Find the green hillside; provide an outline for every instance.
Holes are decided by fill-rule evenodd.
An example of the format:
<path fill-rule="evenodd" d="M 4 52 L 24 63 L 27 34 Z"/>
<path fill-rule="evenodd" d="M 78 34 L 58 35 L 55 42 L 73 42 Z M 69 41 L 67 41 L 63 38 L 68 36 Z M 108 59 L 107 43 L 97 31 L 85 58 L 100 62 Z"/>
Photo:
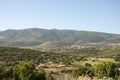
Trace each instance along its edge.
<path fill-rule="evenodd" d="M 11 66 L 23 61 L 28 61 L 32 60 L 35 61 L 36 64 L 43 63 L 47 63 L 51 62 L 55 64 L 59 64 L 70 65 L 75 62 L 78 61 L 76 62 L 83 61 L 87 61 L 84 59 L 91 58 L 110 58 L 116 60 L 116 61 L 120 61 L 120 49 L 119 47 L 115 48 L 103 48 L 105 49 L 97 48 L 93 48 L 77 49 L 68 49 L 64 48 L 58 49 L 53 49 L 41 51 L 28 49 L 19 48 L 11 47 L 0 47 L 0 64 L 3 64 L 7 66 Z"/>
<path fill-rule="evenodd" d="M 11 46 L 34 46 L 43 44 L 47 42 L 51 42 L 52 43 L 57 42 L 56 46 L 55 47 L 70 45 L 76 44 L 91 43 L 119 43 L 120 41 L 120 35 L 116 34 L 112 34 L 96 32 L 84 31 L 67 30 L 58 30 L 54 29 L 50 30 L 45 29 L 31 28 L 31 29 L 15 30 L 11 30 L 1 31 L 0 34 L 0 45 Z"/>

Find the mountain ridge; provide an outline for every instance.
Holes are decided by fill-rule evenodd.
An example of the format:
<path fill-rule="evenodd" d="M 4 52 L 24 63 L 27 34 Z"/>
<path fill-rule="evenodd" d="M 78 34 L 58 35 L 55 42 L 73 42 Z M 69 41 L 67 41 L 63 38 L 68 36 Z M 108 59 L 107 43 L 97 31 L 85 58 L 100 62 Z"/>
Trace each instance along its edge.
<path fill-rule="evenodd" d="M 7 46 L 33 46 L 40 45 L 46 43 L 45 45 L 49 44 L 53 46 L 52 43 L 54 44 L 55 41 L 55 46 L 56 44 L 59 48 L 59 45 L 62 46 L 78 44 L 91 43 L 120 43 L 120 34 L 107 33 L 91 31 L 85 31 L 81 30 L 83 31 L 77 30 L 66 30 L 50 29 L 46 29 L 32 28 L 28 28 L 30 29 L 25 29 L 15 30 L 11 29 L 3 31 L 0 31 L 0 45 Z M 47 43 L 48 41 L 49 43 Z"/>

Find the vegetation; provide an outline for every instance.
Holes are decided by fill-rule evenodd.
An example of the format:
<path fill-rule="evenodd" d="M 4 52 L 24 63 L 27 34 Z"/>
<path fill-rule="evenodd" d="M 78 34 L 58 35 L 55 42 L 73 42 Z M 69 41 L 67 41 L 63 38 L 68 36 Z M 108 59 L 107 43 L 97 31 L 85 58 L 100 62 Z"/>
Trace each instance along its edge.
<path fill-rule="evenodd" d="M 118 66 L 116 66 L 116 64 L 112 62 L 106 62 L 98 64 L 97 65 L 92 67 L 92 66 L 88 68 L 89 67 L 84 67 L 82 66 L 76 69 L 73 69 L 71 74 L 75 77 L 77 77 L 81 76 L 86 75 L 90 77 L 96 76 L 97 77 L 102 78 L 107 77 L 111 77 L 117 80 L 119 80 L 118 76 L 120 75 L 120 71 L 118 70 Z"/>
<path fill-rule="evenodd" d="M 53 75 L 57 73 L 55 73 L 47 72 L 41 69 L 39 69 L 39 70 L 35 68 L 35 64 L 31 61 L 26 61 L 28 62 L 21 62 L 21 63 L 14 66 L 8 69 L 4 69 L 0 68 L 0 80 L 55 80 L 55 77 Z M 118 68 L 115 63 L 109 62 L 104 62 L 106 63 L 96 64 L 98 65 L 94 66 L 96 68 L 93 68 L 93 66 L 89 67 L 88 69 L 88 66 L 80 66 L 79 68 L 75 68 L 70 71 L 70 70 L 64 73 L 67 74 L 71 74 L 74 78 L 76 78 L 80 76 L 98 77 L 101 78 L 108 77 L 108 78 L 110 77 L 116 79 L 114 80 L 119 80 L 120 71 L 116 68 Z M 61 72 L 63 73 L 65 72 Z"/>
<path fill-rule="evenodd" d="M 47 74 L 42 70 L 37 71 L 35 70 L 35 66 L 33 62 L 29 61 L 27 62 L 23 62 L 7 70 L 2 71 L 1 74 L 1 79 L 0 80 L 47 80 L 45 75 Z"/>
<path fill-rule="evenodd" d="M 103 77 L 109 78 L 113 78 L 117 80 L 119 80 L 120 74 L 119 67 L 120 69 L 120 64 L 118 56 L 120 51 L 119 47 L 105 47 L 107 48 L 99 47 L 92 47 L 80 49 L 65 48 L 49 49 L 50 50 L 44 49 L 46 50 L 42 51 L 27 49 L 12 47 L 0 47 L 0 80 L 57 80 L 56 78 L 59 76 L 63 77 L 63 75 L 71 75 L 72 77 L 77 79 L 78 77 L 83 76 L 88 76 L 91 78 L 95 77 L 100 78 L 105 78 Z M 53 68 L 57 70 L 55 72 L 53 69 Z M 49 69 L 51 68 L 52 70 Z"/>
<path fill-rule="evenodd" d="M 99 77 L 105 77 L 103 76 L 110 77 L 115 77 L 116 74 L 115 69 L 117 68 L 115 64 L 111 62 L 107 62 L 105 63 L 106 62 L 96 65 L 94 72 L 95 75 Z"/>
<path fill-rule="evenodd" d="M 36 50 L 26 49 L 15 48 L 9 47 L 0 47 L 0 61 L 2 65 L 9 66 L 15 66 L 13 65 L 17 64 L 22 61 L 26 61 L 33 60 L 36 64 L 43 63 L 47 63 L 51 61 L 56 64 L 61 63 L 68 65 L 74 61 L 74 59 L 76 59 L 75 57 L 79 56 L 77 55 L 73 55 L 69 54 L 71 55 L 65 54 L 59 54 L 58 56 L 58 53 L 50 52 L 34 51 Z M 81 58 L 80 56 L 79 58 Z"/>
<path fill-rule="evenodd" d="M 120 35 L 114 34 L 110 34 L 97 32 L 83 31 L 67 30 L 57 30 L 55 29 L 51 30 L 41 29 L 34 28 L 30 29 L 16 30 L 12 30 L 0 31 L 0 36 L 3 36 L 0 39 L 0 45 L 9 46 L 31 46 L 40 45 L 45 43 L 49 41 L 53 42 L 52 43 L 56 42 L 57 40 L 56 46 L 54 47 L 58 47 L 62 46 L 78 44 L 89 43 L 120 43 Z M 44 47 L 50 46 L 49 44 L 45 46 Z M 51 44 L 53 45 L 55 44 Z"/>

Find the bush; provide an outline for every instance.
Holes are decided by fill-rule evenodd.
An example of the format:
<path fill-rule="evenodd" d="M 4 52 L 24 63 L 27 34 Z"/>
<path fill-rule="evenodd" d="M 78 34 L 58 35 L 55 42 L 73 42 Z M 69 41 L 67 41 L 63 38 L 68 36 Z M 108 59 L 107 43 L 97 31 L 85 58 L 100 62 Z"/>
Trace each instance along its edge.
<path fill-rule="evenodd" d="M 98 63 L 94 69 L 94 75 L 100 77 L 101 78 L 105 76 L 108 77 L 115 77 L 115 70 L 116 66 L 115 63 L 111 62 L 105 62 L 100 64 L 99 65 Z"/>
<path fill-rule="evenodd" d="M 47 74 L 46 72 L 46 80 L 53 80 L 52 72 L 48 72 Z"/>
<path fill-rule="evenodd" d="M 93 70 L 90 69 L 92 68 L 86 68 L 88 67 L 81 66 L 81 67 L 74 69 L 73 69 L 71 73 L 73 77 L 78 77 L 84 75 L 93 76 Z"/>
<path fill-rule="evenodd" d="M 33 62 L 31 61 L 27 61 L 29 62 L 23 62 L 5 71 L 4 72 L 1 76 L 0 74 L 0 78 L 2 75 L 2 78 L 0 80 L 4 79 L 5 80 L 46 80 L 46 75 L 45 77 L 46 73 L 45 74 L 44 70 L 35 71 L 35 67 Z M 1 73 L 1 68 L 0 71 Z"/>

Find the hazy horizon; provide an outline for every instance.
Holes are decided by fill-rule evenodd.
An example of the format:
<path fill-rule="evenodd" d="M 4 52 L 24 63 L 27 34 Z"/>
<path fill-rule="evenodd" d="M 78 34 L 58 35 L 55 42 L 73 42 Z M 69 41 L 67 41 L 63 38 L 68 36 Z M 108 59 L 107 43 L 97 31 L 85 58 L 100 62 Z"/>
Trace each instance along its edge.
<path fill-rule="evenodd" d="M 70 0 L 61 0 L 57 1 L 51 0 L 18 0 L 20 1 L 12 0 L 1 0 L 0 3 L 0 31 L 3 31 L 9 29 L 23 29 L 32 28 L 51 29 L 60 29 L 76 30 L 93 31 L 100 32 L 111 33 L 120 34 L 120 1 L 118 0 L 74 0 L 76 1 Z"/>
<path fill-rule="evenodd" d="M 15 29 L 10 29 L 0 30 L 0 32 L 10 30 L 19 30 L 32 29 L 39 29 L 52 30 L 71 30 L 78 31 L 82 31 L 95 32 L 105 33 L 112 34 L 120 34 L 120 33 L 116 33 L 112 32 L 114 33 L 110 32 L 106 32 L 98 31 L 86 30 L 81 30 L 69 29 L 60 29 L 52 28 L 54 29 L 42 28 L 33 27 L 31 28 L 27 28 Z"/>

